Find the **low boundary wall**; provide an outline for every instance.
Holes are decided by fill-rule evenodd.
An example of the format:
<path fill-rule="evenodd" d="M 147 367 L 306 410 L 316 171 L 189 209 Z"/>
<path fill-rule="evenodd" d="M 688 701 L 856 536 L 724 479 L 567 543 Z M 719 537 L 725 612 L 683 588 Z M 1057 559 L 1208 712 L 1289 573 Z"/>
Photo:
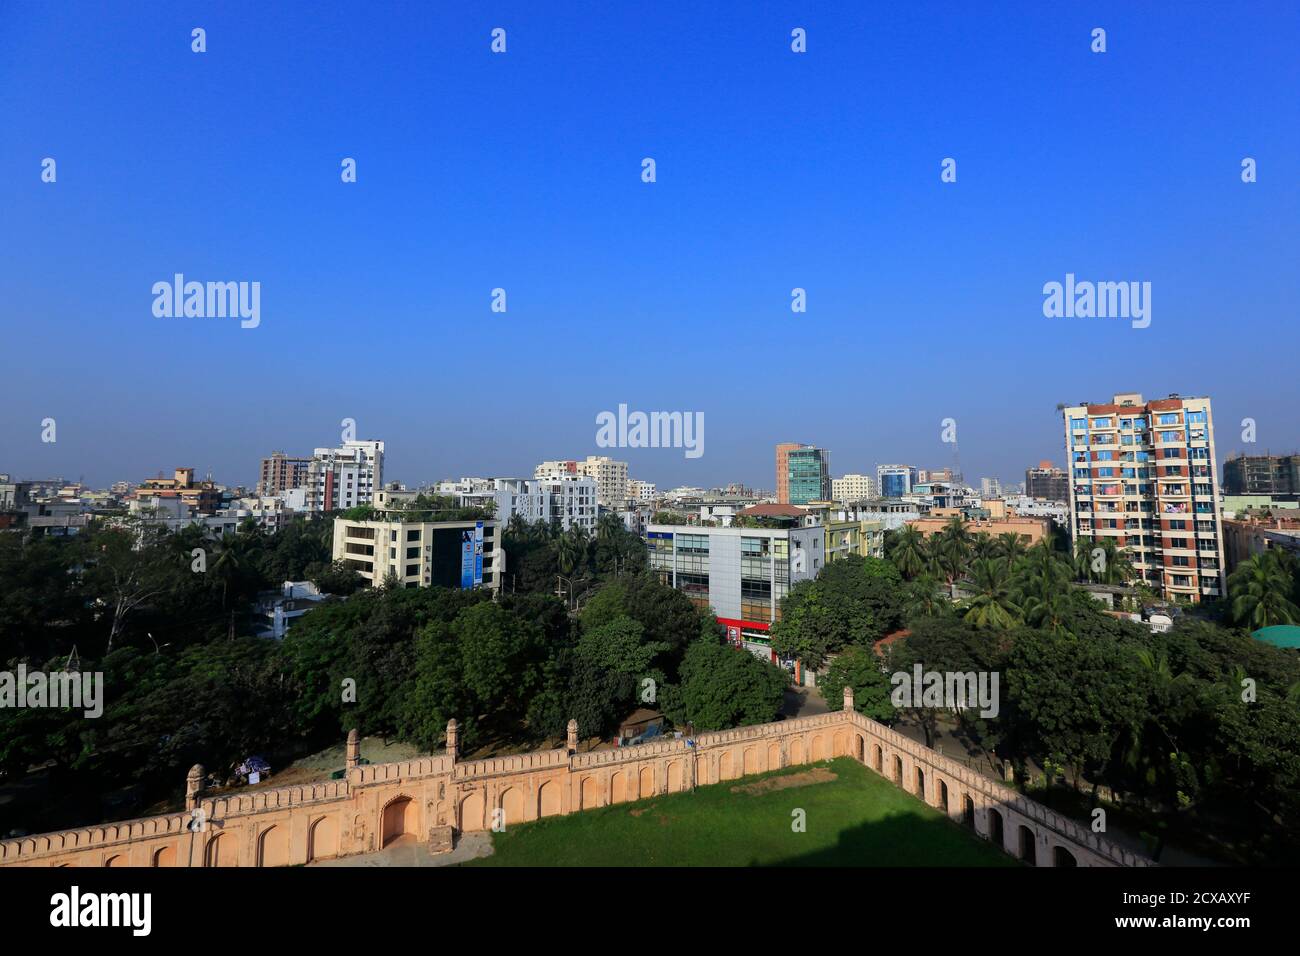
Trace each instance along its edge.
<path fill-rule="evenodd" d="M 343 780 L 204 798 L 201 766 L 190 771 L 187 806 L 202 810 L 203 828 L 192 828 L 190 811 L 0 841 L 0 866 L 267 866 L 290 865 L 375 851 L 403 836 L 426 840 L 441 827 L 470 831 L 489 829 L 496 818 L 510 824 L 690 789 L 761 772 L 843 756 L 852 757 L 1011 854 L 1040 866 L 1148 866 L 1151 862 L 1010 789 L 852 710 L 850 695 L 843 711 L 610 750 L 577 753 L 577 726 L 570 721 L 568 748 L 468 761 L 457 760 L 455 720 L 448 726 L 448 751 L 442 755 L 379 765 L 359 765 L 356 731 L 349 735 L 347 774 Z"/>

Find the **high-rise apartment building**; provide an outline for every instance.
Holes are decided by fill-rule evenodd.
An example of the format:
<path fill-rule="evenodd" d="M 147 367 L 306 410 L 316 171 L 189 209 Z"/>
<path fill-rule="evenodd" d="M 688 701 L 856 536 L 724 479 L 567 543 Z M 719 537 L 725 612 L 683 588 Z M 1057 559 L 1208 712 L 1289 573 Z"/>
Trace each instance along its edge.
<path fill-rule="evenodd" d="M 872 476 L 856 474 L 848 474 L 840 478 L 832 479 L 832 486 L 831 499 L 838 502 L 846 502 L 874 498 L 876 494 L 876 482 Z"/>
<path fill-rule="evenodd" d="M 256 493 L 260 496 L 270 496 L 288 490 L 306 486 L 311 458 L 288 457 L 283 451 L 276 451 L 268 458 L 262 459 Z"/>
<path fill-rule="evenodd" d="M 1219 511 L 1211 405 L 1209 398 L 1184 398 L 1176 395 L 1146 403 L 1139 393 L 1116 394 L 1111 403 L 1065 407 L 1065 439 L 1070 472 L 1070 516 L 1072 537 L 1098 542 L 1108 537 L 1126 552 L 1139 578 L 1171 601 L 1192 602 L 1225 596 L 1223 538 Z"/>
<path fill-rule="evenodd" d="M 981 478 L 981 495 L 986 498 L 995 498 L 1002 496 L 1002 488 L 1000 480 L 996 478 Z"/>
<path fill-rule="evenodd" d="M 830 501 L 832 490 L 830 471 L 830 452 L 824 449 L 809 446 L 790 450 L 787 454 L 789 504 L 800 505 L 813 501 Z"/>
<path fill-rule="evenodd" d="M 382 473 L 384 450 L 384 441 L 350 440 L 335 448 L 316 448 L 309 464 L 306 482 L 308 511 L 326 511 L 341 510 L 372 503 L 374 492 L 382 487 Z"/>
<path fill-rule="evenodd" d="M 885 498 L 900 498 L 911 493 L 913 487 L 917 482 L 918 469 L 913 466 L 907 465 L 890 464 L 877 466 L 877 482 L 880 495 Z"/>
<path fill-rule="evenodd" d="M 1026 469 L 1025 495 L 1031 498 L 1042 499 L 1050 501 L 1066 501 L 1069 497 L 1069 477 L 1066 471 L 1055 467 L 1051 461 L 1043 460 L 1037 466 Z"/>
<path fill-rule="evenodd" d="M 1225 495 L 1262 495 L 1277 496 L 1300 495 L 1300 455 L 1295 454 L 1282 456 L 1265 455 L 1261 456 L 1248 456 L 1243 453 L 1234 457 L 1226 459 L 1223 466 L 1223 486 Z"/>
<path fill-rule="evenodd" d="M 801 443 L 781 443 L 776 446 L 775 459 L 777 503 L 784 504 L 789 504 L 789 481 L 788 456 L 791 451 L 808 447 Z"/>

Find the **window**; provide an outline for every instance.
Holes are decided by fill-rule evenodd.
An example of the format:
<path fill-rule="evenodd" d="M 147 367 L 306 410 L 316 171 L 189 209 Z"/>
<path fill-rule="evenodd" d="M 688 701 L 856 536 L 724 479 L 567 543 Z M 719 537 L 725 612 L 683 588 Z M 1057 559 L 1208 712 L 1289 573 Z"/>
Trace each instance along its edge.
<path fill-rule="evenodd" d="M 418 542 L 420 534 L 419 530 L 408 530 L 406 534 L 406 542 Z"/>
<path fill-rule="evenodd" d="M 419 559 L 419 546 L 409 547 L 406 550 L 406 560 Z"/>

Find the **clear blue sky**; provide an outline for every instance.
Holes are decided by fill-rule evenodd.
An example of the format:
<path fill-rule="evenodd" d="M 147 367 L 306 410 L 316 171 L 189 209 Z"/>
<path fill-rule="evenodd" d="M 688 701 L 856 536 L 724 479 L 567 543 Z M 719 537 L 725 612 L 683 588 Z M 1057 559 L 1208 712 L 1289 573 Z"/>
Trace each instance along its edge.
<path fill-rule="evenodd" d="M 965 474 L 1014 477 L 1040 458 L 1063 459 L 1058 401 L 1106 400 L 1116 391 L 1211 395 L 1220 457 L 1239 446 L 1240 419 L 1257 419 L 1260 450 L 1300 446 L 1300 55 L 1300 5 L 1293 3 L 953 3 L 262 3 L 0 4 L 0 374 L 0 472 L 83 477 L 97 486 L 187 464 L 229 483 L 253 483 L 261 456 L 335 443 L 344 416 L 389 445 L 388 475 L 413 482 L 470 474 L 527 474 L 538 460 L 595 454 L 595 414 L 619 406 L 705 412 L 705 456 L 688 461 L 679 449 L 614 452 L 659 486 L 742 481 L 771 488 L 774 443 L 793 440 L 829 446 L 836 475 L 898 460 L 936 468 L 952 461 L 939 421 L 955 417 Z M 262 326 L 244 331 L 232 320 L 154 318 L 150 287 L 179 271 L 191 279 L 261 281 Z M 1152 325 L 1140 331 L 1121 320 L 1044 318 L 1042 285 L 1070 272 L 1082 279 L 1152 282 Z M 359 183 L 340 183 L 341 158 L 357 159 Z M 790 312 L 790 289 L 808 289 L 808 313 Z M 509 313 L 490 312 L 490 289 L 507 289 Z M 958 159 L 958 183 L 939 182 L 942 158 Z M 808 53 L 790 52 L 791 28 L 808 29 Z M 508 53 L 492 55 L 489 32 L 507 29 Z M 1259 182 L 1240 182 L 1244 156 L 1258 160 Z M 207 53 L 190 52 L 192 27 L 207 29 Z M 1090 30 L 1107 29 L 1107 53 L 1090 52 Z M 58 160 L 56 185 L 39 181 L 45 156 Z M 641 183 L 640 161 L 656 158 L 658 183 Z M 44 417 L 57 419 L 58 442 L 40 443 Z"/>

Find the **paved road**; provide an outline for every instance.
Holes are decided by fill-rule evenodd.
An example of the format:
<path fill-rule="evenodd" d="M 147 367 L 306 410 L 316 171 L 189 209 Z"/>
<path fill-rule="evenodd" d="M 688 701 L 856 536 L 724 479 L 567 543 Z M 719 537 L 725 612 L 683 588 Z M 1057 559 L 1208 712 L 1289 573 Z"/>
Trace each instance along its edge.
<path fill-rule="evenodd" d="M 785 718 L 806 717 L 830 712 L 818 688 L 798 687 L 787 687 L 781 713 Z"/>

